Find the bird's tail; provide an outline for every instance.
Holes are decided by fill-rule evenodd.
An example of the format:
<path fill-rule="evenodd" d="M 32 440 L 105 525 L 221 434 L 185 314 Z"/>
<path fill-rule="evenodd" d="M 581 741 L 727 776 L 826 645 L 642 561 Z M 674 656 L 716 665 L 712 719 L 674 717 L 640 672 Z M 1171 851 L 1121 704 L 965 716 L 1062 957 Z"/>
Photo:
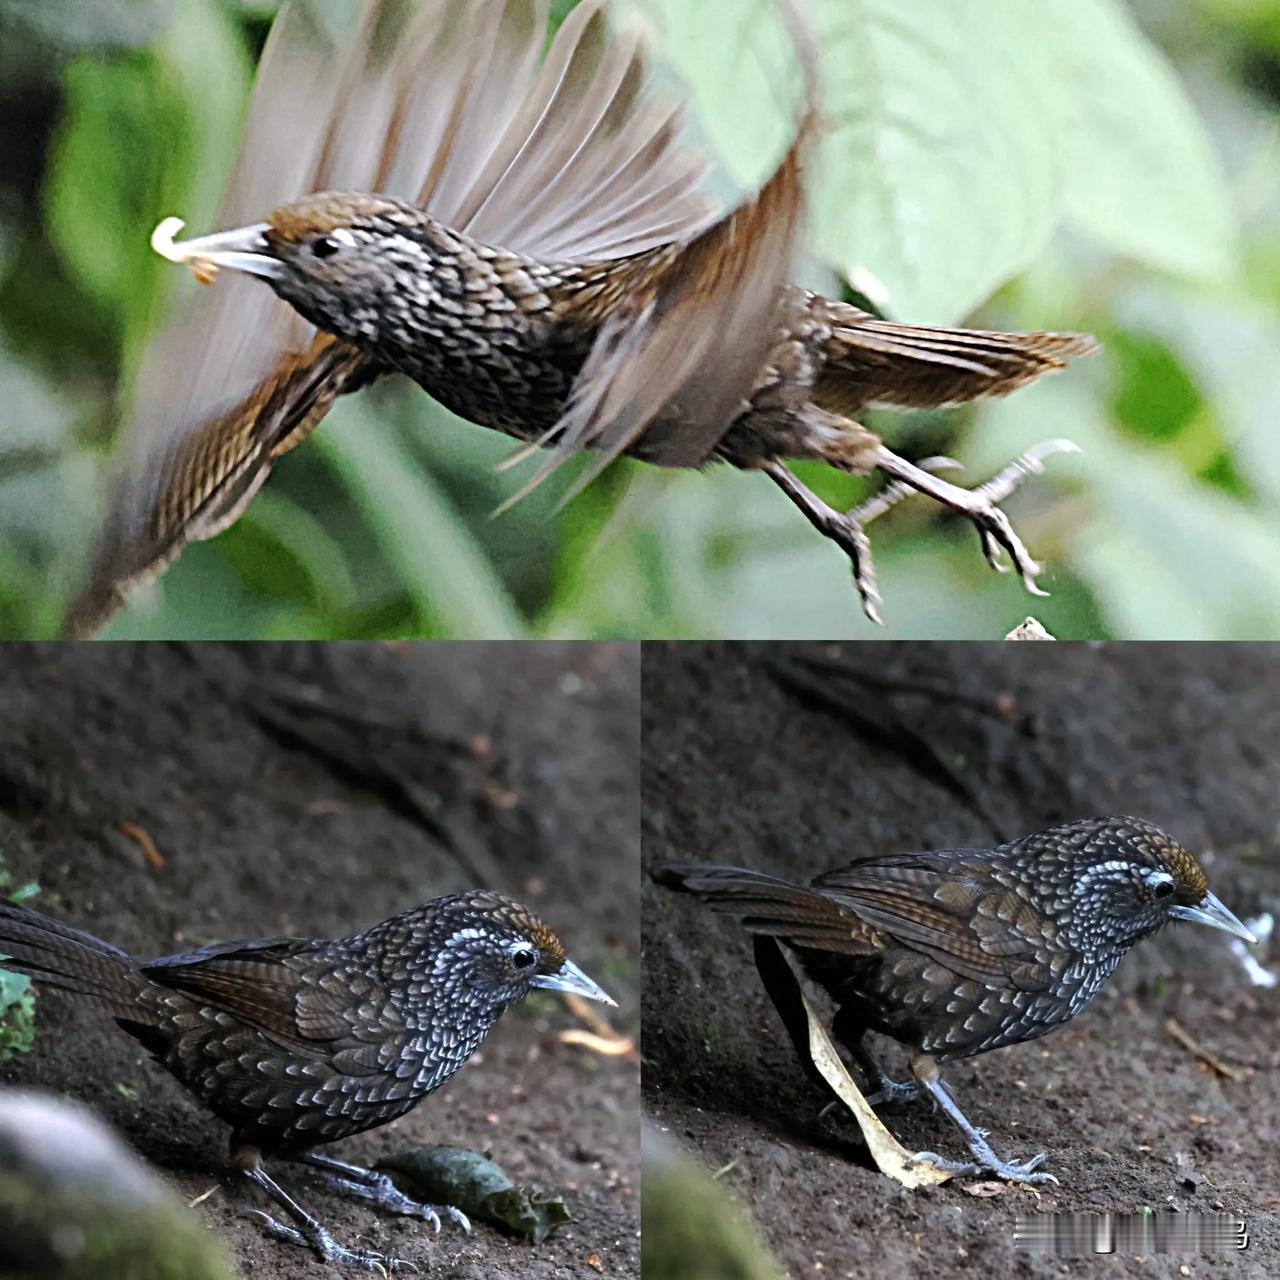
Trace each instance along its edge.
<path fill-rule="evenodd" d="M 860 955 L 872 953 L 878 945 L 870 930 L 846 907 L 823 893 L 759 872 L 731 866 L 706 863 L 683 863 L 664 866 L 653 873 L 655 882 L 667 888 L 693 894 L 713 910 L 738 917 L 749 932 L 780 938 L 795 946 Z"/>
<path fill-rule="evenodd" d="M 0 957 L 0 966 L 25 973 L 37 981 L 101 1000 L 116 1008 L 130 1007 L 144 982 L 133 960 L 123 951 L 83 931 L 24 907 L 0 900 Z"/>
<path fill-rule="evenodd" d="M 832 337 L 820 397 L 824 407 L 853 416 L 863 406 L 876 404 L 903 407 L 937 407 L 1007 394 L 1047 373 L 1062 369 L 1070 358 L 1091 355 L 1099 349 L 1096 339 L 1087 333 L 1013 333 L 918 326 L 877 319 L 853 307 L 837 307 L 825 302 L 830 314 Z"/>

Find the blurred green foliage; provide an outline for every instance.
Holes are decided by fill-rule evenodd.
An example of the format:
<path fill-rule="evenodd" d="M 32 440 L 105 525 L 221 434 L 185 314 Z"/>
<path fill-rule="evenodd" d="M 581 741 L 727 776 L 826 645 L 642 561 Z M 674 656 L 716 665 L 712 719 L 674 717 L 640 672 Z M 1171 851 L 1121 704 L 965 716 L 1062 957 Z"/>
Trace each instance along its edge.
<path fill-rule="evenodd" d="M 563 510 L 550 487 L 496 520 L 489 516 L 520 478 L 493 470 L 511 449 L 502 437 L 456 421 L 412 387 L 386 386 L 341 403 L 307 446 L 284 461 L 239 525 L 189 550 L 163 580 L 112 624 L 112 637 L 613 636 L 998 637 L 1032 611 L 1058 636 L 1246 638 L 1280 633 L 1280 0 L 859 0 L 806 0 L 821 43 L 828 134 L 811 169 L 815 224 L 803 281 L 830 292 L 850 281 L 897 319 L 1015 328 L 1091 328 L 1106 342 L 1105 354 L 1003 401 L 959 412 L 872 416 L 871 423 L 908 456 L 951 452 L 978 482 L 1037 439 L 1066 435 L 1082 446 L 1008 504 L 1032 551 L 1047 563 L 1045 602 L 985 568 L 971 529 L 915 499 L 872 528 L 887 628 L 863 620 L 843 560 L 762 477 L 725 471 L 668 475 L 624 461 Z M 274 5 L 268 0 L 0 0 L 0 128 L 8 158 L 0 182 L 0 635 L 51 635 L 83 566 L 100 511 L 109 446 L 128 410 L 137 362 L 176 274 L 146 246 L 154 222 L 177 211 L 197 230 L 210 225 L 238 132 L 253 68 Z M 724 162 L 726 193 L 757 183 L 777 160 L 795 116 L 796 59 L 772 8 L 754 0 L 617 0 L 642 5 L 667 64 L 694 89 L 696 127 Z M 833 503 L 852 504 L 868 491 L 863 481 L 804 466 L 803 477 Z"/>
<path fill-rule="evenodd" d="M 27 1052 L 35 1045 L 35 994 L 27 975 L 3 969 L 3 961 L 9 957 L 0 952 L 0 1063 L 7 1061 L 17 1053 Z M 0 892 L 12 902 L 25 903 L 39 894 L 39 885 L 35 882 L 29 882 L 15 889 L 11 887 L 12 875 L 4 864 L 3 854 L 0 854 Z"/>

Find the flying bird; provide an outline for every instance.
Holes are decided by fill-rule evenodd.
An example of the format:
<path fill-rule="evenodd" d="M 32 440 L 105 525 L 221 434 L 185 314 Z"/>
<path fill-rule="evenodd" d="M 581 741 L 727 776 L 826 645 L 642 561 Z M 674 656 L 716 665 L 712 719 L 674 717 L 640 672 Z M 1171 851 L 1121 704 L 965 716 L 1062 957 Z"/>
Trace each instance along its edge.
<path fill-rule="evenodd" d="M 973 491 L 939 478 L 949 459 L 907 462 L 857 419 L 866 406 L 944 406 L 1007 393 L 1097 348 L 1088 334 L 983 332 L 899 324 L 789 283 L 805 220 L 805 170 L 821 133 L 818 55 L 797 0 L 774 0 L 792 35 L 805 84 L 792 143 L 766 185 L 727 213 L 706 193 L 710 162 L 687 141 L 682 103 L 653 86 L 643 25 L 611 19 L 605 0 L 581 0 L 547 47 L 548 0 L 367 0 L 357 36 L 341 54 L 302 4 L 285 0 L 261 59 L 242 146 L 214 233 L 177 242 L 178 219 L 162 221 L 152 245 L 214 287 L 207 298 L 181 309 L 151 347 L 138 382 L 137 411 L 118 452 L 116 484 L 87 583 L 65 618 L 67 636 L 98 631 L 136 584 L 161 572 L 190 541 L 214 537 L 241 516 L 278 459 L 306 440 L 338 398 L 386 376 L 406 375 L 458 415 L 521 441 L 520 457 L 543 457 L 519 498 L 571 455 L 594 454 L 582 484 L 622 454 L 665 468 L 703 468 L 718 463 L 765 474 L 848 557 L 865 611 L 876 620 L 879 595 L 865 526 L 911 491 L 924 493 L 973 522 L 994 568 L 1006 552 L 1031 592 L 1040 571 L 998 504 L 1050 455 L 1075 446 L 1049 440 Z M 852 474 L 884 473 L 889 485 L 857 510 L 837 511 L 808 489 L 785 464 L 811 458 Z"/>

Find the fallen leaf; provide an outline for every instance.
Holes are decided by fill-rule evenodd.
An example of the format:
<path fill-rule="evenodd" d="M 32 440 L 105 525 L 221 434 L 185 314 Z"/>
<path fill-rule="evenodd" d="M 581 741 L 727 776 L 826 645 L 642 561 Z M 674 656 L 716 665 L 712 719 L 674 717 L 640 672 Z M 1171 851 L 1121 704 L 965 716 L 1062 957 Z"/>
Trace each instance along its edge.
<path fill-rule="evenodd" d="M 449 1147 L 434 1147 L 412 1150 L 379 1162 L 378 1169 L 387 1173 L 405 1193 L 426 1203 L 449 1204 L 504 1231 L 541 1244 L 558 1227 L 572 1219 L 563 1200 L 547 1199 L 516 1186 L 498 1164 L 475 1152 Z"/>
<path fill-rule="evenodd" d="M 141 827 L 135 824 L 127 822 L 120 822 L 116 828 L 119 832 L 137 844 L 149 864 L 158 869 L 162 869 L 165 865 L 165 860 L 158 850 L 149 834 Z"/>

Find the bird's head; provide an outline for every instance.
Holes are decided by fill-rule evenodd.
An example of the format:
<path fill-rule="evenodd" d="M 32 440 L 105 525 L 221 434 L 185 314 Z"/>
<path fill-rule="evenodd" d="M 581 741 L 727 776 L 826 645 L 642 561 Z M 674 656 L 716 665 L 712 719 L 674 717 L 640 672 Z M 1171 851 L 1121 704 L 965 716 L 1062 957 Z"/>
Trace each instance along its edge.
<path fill-rule="evenodd" d="M 1124 949 L 1173 920 L 1189 920 L 1225 930 L 1252 944 L 1258 941 L 1209 889 L 1207 876 L 1191 853 L 1153 824 L 1133 817 L 1090 819 L 1059 828 L 1045 845 L 1065 873 L 1056 880 L 1061 892 L 1070 895 L 1071 910 L 1065 916 L 1082 936 L 1072 941 L 1082 948 Z"/>
<path fill-rule="evenodd" d="M 437 991 L 452 991 L 468 1003 L 484 1005 L 497 1012 L 537 989 L 565 992 L 612 1005 L 617 1003 L 567 957 L 563 945 L 552 929 L 520 903 L 495 893 L 479 891 L 438 900 L 429 906 L 431 926 L 423 939 L 417 976 Z"/>
<path fill-rule="evenodd" d="M 152 247 L 164 257 L 187 266 L 203 283 L 211 283 L 219 271 L 230 270 L 257 276 L 317 327 L 357 342 L 377 343 L 381 327 L 401 306 L 414 304 L 414 287 L 429 288 L 433 271 L 450 249 L 447 231 L 416 206 L 379 196 L 322 192 L 279 207 L 263 222 L 184 241 L 172 238 L 183 225 L 179 219 L 165 219 L 152 235 Z"/>

